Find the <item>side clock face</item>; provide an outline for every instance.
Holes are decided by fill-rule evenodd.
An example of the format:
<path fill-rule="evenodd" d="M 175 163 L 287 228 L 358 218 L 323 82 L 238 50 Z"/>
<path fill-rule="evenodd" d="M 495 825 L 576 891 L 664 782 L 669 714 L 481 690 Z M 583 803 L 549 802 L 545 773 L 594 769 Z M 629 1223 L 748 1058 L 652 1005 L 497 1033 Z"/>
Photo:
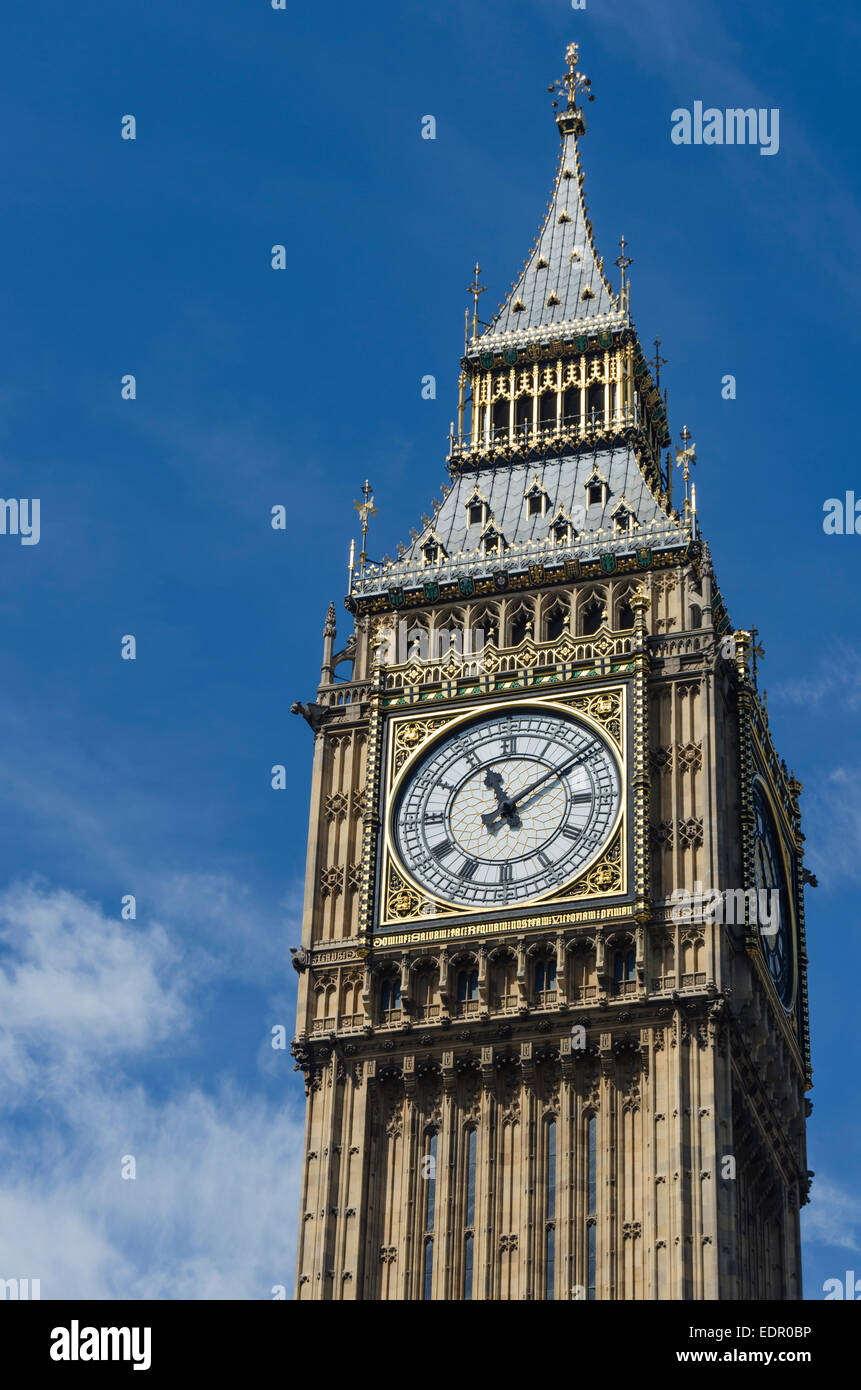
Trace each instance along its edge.
<path fill-rule="evenodd" d="M 760 921 L 760 939 L 767 964 L 782 1004 L 787 1009 L 791 1008 L 794 991 L 794 969 L 792 939 L 792 915 L 779 834 L 769 804 L 760 784 L 755 783 L 753 798 L 755 820 L 754 845 L 754 876 L 757 889 L 768 893 L 768 916 L 771 924 Z"/>
<path fill-rule="evenodd" d="M 414 880 L 432 896 L 462 907 L 523 902 L 543 896 L 570 880 L 602 850 L 613 830 L 620 808 L 621 788 L 618 763 L 605 740 L 584 723 L 553 710 L 518 710 L 491 714 L 461 726 L 434 745 L 407 777 L 393 809 L 392 833 L 400 858 Z"/>

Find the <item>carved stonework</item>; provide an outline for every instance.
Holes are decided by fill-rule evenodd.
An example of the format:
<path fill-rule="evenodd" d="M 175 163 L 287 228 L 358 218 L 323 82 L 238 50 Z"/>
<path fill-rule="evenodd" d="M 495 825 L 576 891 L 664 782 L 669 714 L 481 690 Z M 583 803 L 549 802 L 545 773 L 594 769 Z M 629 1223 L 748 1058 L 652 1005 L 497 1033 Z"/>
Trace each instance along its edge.
<path fill-rule="evenodd" d="M 678 823 L 679 842 L 683 848 L 695 848 L 703 845 L 703 819 L 698 817 L 691 817 Z"/>
<path fill-rule="evenodd" d="M 320 876 L 320 895 L 325 898 L 331 895 L 336 896 L 343 892 L 344 880 L 344 868 L 340 866 L 332 866 L 321 871 Z"/>

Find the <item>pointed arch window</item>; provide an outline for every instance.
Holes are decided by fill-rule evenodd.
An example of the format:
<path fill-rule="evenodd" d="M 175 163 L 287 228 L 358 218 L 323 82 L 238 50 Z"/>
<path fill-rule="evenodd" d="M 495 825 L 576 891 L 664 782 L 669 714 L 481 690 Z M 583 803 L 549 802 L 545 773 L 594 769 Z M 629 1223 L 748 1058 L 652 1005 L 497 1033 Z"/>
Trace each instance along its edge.
<path fill-rule="evenodd" d="M 633 511 L 621 501 L 613 513 L 613 520 L 614 530 L 618 533 L 630 532 L 637 523 L 637 519 Z"/>
<path fill-rule="evenodd" d="M 434 530 L 431 530 L 420 547 L 425 565 L 433 565 L 448 557 L 441 539 Z"/>
<path fill-rule="evenodd" d="M 547 510 L 550 500 L 546 490 L 536 474 L 530 487 L 524 494 L 527 518 L 543 517 Z"/>
<path fill-rule="evenodd" d="M 552 519 L 549 526 L 550 536 L 555 546 L 569 545 L 576 535 L 570 518 L 561 506 Z"/>
<path fill-rule="evenodd" d="M 533 398 L 531 394 L 519 396 L 515 406 L 515 429 L 523 443 L 531 431 L 533 419 Z"/>
<path fill-rule="evenodd" d="M 505 541 L 502 533 L 497 530 L 491 518 L 481 534 L 480 541 L 485 556 L 500 555 L 505 547 Z"/>
<path fill-rule="evenodd" d="M 598 505 L 602 506 L 606 505 L 609 493 L 607 481 L 595 470 L 586 481 L 587 506 Z"/>
<path fill-rule="evenodd" d="M 603 600 L 597 595 L 593 595 L 585 604 L 581 611 L 581 629 L 583 635 L 593 635 L 598 632 L 604 622 L 605 612 L 605 606 Z"/>
<path fill-rule="evenodd" d="M 466 503 L 467 513 L 467 526 L 471 527 L 476 525 L 484 526 L 488 518 L 488 504 L 486 498 L 480 493 L 476 487 Z"/>
<path fill-rule="evenodd" d="M 627 597 L 620 602 L 618 610 L 618 630 L 625 631 L 635 628 L 635 614 Z"/>
<path fill-rule="evenodd" d="M 592 426 L 598 426 L 604 423 L 604 387 L 602 383 L 592 381 L 587 390 L 586 411 L 588 423 Z"/>
<path fill-rule="evenodd" d="M 545 614 L 545 641 L 555 641 L 562 637 L 568 630 L 568 624 L 569 614 L 567 605 L 561 601 L 554 604 Z"/>
<path fill-rule="evenodd" d="M 581 391 L 579 386 L 569 386 L 563 394 L 562 403 L 562 424 L 569 429 L 579 428 L 581 412 Z"/>
<path fill-rule="evenodd" d="M 533 629 L 533 609 L 528 605 L 521 605 L 510 617 L 510 645 L 517 646 L 527 637 L 532 635 Z"/>

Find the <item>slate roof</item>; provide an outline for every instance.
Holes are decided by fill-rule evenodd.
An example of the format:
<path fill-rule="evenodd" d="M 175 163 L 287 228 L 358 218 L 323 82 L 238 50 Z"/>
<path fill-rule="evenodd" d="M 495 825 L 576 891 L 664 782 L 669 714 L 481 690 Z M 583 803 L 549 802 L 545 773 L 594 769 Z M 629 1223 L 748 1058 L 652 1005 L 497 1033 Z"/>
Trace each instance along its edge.
<path fill-rule="evenodd" d="M 353 593 L 359 595 L 383 591 L 393 586 L 415 584 L 430 579 L 448 579 L 463 574 L 525 568 L 530 563 L 552 557 L 595 559 L 603 552 L 632 553 L 639 545 L 660 548 L 682 547 L 691 539 L 680 517 L 666 512 L 651 491 L 632 448 L 621 446 L 600 451 L 573 454 L 536 463 L 516 462 L 465 472 L 455 478 L 452 488 L 430 521 L 398 560 L 387 565 L 366 567 L 364 581 L 355 580 Z M 468 503 L 477 490 L 487 502 L 487 516 L 504 538 L 505 546 L 500 555 L 485 556 L 480 541 L 484 524 L 469 524 Z M 551 523 L 561 507 L 574 522 L 579 534 L 564 548 L 553 545 Z M 531 488 L 536 474 L 548 497 L 544 515 L 529 517 L 524 495 Z M 595 471 L 609 484 L 605 503 L 587 506 L 587 482 Z M 613 524 L 613 514 L 622 502 L 637 520 L 628 532 L 617 533 Z M 446 551 L 436 564 L 426 565 L 422 547 L 432 533 Z"/>
<path fill-rule="evenodd" d="M 542 328 L 559 328 L 575 323 L 579 326 L 611 326 L 627 324 L 630 320 L 600 269 L 582 198 L 582 176 L 577 135 L 570 130 L 564 134 L 554 190 L 545 222 L 524 269 L 489 329 L 469 346 L 473 352 L 500 345 L 503 335 L 527 333 Z M 590 291 L 594 297 L 583 298 L 584 291 Z M 559 300 L 557 304 L 547 302 L 553 297 Z M 514 309 L 518 303 L 526 306 L 520 310 Z"/>

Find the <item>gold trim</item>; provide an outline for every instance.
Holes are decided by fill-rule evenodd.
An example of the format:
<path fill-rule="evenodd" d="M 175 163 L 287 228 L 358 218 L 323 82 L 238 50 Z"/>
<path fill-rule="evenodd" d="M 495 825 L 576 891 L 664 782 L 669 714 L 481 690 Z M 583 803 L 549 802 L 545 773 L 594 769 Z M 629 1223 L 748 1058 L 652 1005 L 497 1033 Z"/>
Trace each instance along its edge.
<path fill-rule="evenodd" d="M 605 842 L 567 884 L 515 905 L 519 908 L 580 897 L 599 898 L 616 897 L 628 891 L 628 825 L 627 686 L 621 684 L 601 686 L 551 699 L 530 697 L 479 702 L 437 718 L 417 719 L 414 712 L 390 713 L 383 803 L 384 835 L 382 851 L 381 898 L 378 926 L 477 915 L 487 912 L 487 905 L 471 909 L 445 899 L 431 896 L 403 865 L 395 847 L 392 819 L 398 792 L 421 754 L 456 726 L 501 709 L 538 708 L 572 714 L 603 737 L 615 759 L 620 779 L 619 807 Z"/>

